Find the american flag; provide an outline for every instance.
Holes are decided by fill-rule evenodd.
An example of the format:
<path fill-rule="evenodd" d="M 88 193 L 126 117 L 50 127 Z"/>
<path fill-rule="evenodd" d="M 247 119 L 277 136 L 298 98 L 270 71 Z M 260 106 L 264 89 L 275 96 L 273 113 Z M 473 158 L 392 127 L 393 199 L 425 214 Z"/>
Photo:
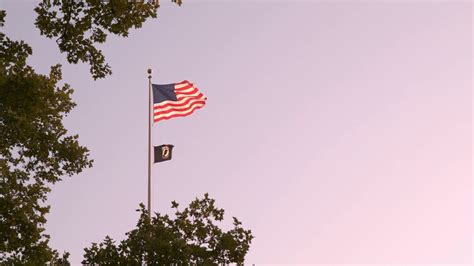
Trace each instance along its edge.
<path fill-rule="evenodd" d="M 155 123 L 162 120 L 166 120 L 175 117 L 186 116 L 192 114 L 197 109 L 201 108 L 205 105 L 207 98 L 193 84 L 186 80 L 179 83 L 168 84 L 162 85 L 152 84 L 153 98 L 153 119 Z"/>

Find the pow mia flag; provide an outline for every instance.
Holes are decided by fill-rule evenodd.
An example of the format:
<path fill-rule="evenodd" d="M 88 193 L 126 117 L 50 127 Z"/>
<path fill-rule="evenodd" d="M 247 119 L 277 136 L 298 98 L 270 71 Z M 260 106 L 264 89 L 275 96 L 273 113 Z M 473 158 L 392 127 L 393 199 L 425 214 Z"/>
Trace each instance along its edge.
<path fill-rule="evenodd" d="M 170 160 L 171 160 L 172 156 L 172 150 L 174 146 L 175 145 L 167 144 L 163 144 L 165 145 L 155 146 L 154 149 L 154 163 Z"/>

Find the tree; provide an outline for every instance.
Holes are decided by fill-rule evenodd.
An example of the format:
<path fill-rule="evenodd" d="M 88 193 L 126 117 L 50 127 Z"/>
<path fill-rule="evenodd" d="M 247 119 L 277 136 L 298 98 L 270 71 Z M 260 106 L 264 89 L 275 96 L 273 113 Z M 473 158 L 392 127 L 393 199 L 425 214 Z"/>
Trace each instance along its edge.
<path fill-rule="evenodd" d="M 114 265 L 120 264 L 129 265 L 168 265 L 175 264 L 186 265 L 191 264 L 206 265 L 236 263 L 243 264 L 253 237 L 251 231 L 243 229 L 241 222 L 233 216 L 233 229 L 225 232 L 215 224 L 224 220 L 224 210 L 215 206 L 215 200 L 210 198 L 206 192 L 203 199 L 195 199 L 182 211 L 178 210 L 179 205 L 173 201 L 172 208 L 176 210 L 174 220 L 168 216 L 157 213 L 150 219 L 144 205 L 140 203 L 140 216 L 136 228 L 126 234 L 127 238 L 118 244 L 108 236 L 100 244 L 94 243 L 85 250 L 83 264 Z"/>
<path fill-rule="evenodd" d="M 12 41 L 4 33 L 0 33 L 0 264 L 67 264 L 68 252 L 60 258 L 57 251 L 48 246 L 49 236 L 43 232 L 49 207 L 45 202 L 53 184 L 60 181 L 63 176 L 78 174 L 85 168 L 93 166 L 87 149 L 79 144 L 77 135 L 68 135 L 62 123 L 63 119 L 76 105 L 70 97 L 74 90 L 67 84 L 60 85 L 61 77 L 60 65 L 54 65 L 48 75 L 37 74 L 32 67 L 26 64 L 27 57 L 32 54 L 32 48 L 22 41 Z M 91 64 L 91 73 L 94 78 L 102 78 L 112 73 L 103 55 L 95 46 L 106 41 L 107 33 L 126 37 L 130 28 L 139 28 L 149 17 L 156 17 L 156 10 L 159 6 L 158 1 L 147 1 L 112 0 L 108 1 L 96 0 L 75 1 L 71 0 L 43 0 L 36 9 L 38 16 L 35 24 L 44 36 L 55 39 L 61 52 L 65 52 L 69 63 L 85 62 Z M 5 10 L 0 10 L 0 28 L 4 24 L 6 14 Z"/>
<path fill-rule="evenodd" d="M 62 175 L 73 175 L 92 165 L 87 148 L 79 145 L 77 135 L 68 135 L 62 123 L 63 118 L 70 112 L 75 105 L 71 99 L 72 89 L 68 84 L 60 85 L 61 75 L 60 65 L 53 66 L 48 76 L 37 74 L 26 62 L 33 49 L 23 42 L 13 41 L 0 32 L 0 196 L 0 264 L 34 263 L 40 264 L 59 261 L 58 253 L 47 245 L 49 236 L 44 233 L 45 215 L 49 210 L 49 206 L 44 206 L 51 185 L 61 180 Z M 4 24 L 5 12 L 0 10 L 0 24 Z M 67 253 L 62 259 L 67 261 Z"/>
<path fill-rule="evenodd" d="M 57 251 L 49 247 L 49 238 L 44 228 L 49 207 L 45 203 L 52 186 L 64 177 L 77 174 L 92 165 L 88 149 L 79 144 L 77 135 L 69 135 L 62 122 L 75 105 L 71 98 L 73 90 L 68 84 L 61 84 L 61 65 L 53 65 L 48 75 L 37 74 L 26 62 L 33 49 L 23 41 L 13 41 L 0 31 L 0 264 L 68 264 L 68 252 L 60 257 Z M 203 201 L 196 201 L 182 212 L 176 212 L 177 218 L 173 221 L 167 216 L 157 215 L 149 224 L 144 222 L 147 215 L 141 205 L 142 214 L 137 229 L 129 233 L 129 242 L 124 242 L 117 248 L 109 238 L 99 245 L 85 252 L 95 261 L 107 261 L 102 258 L 123 258 L 127 261 L 163 261 L 160 253 L 167 243 L 174 243 L 167 257 L 170 261 L 213 262 L 242 262 L 252 238 L 250 232 L 241 228 L 238 220 L 234 220 L 234 230 L 223 233 L 211 220 L 219 221 L 223 219 L 223 210 L 215 209 L 213 201 L 206 196 Z M 103 78 L 111 74 L 111 69 L 97 45 L 105 42 L 108 34 L 127 37 L 130 28 L 140 28 L 147 19 L 157 17 L 158 0 L 43 0 L 35 9 L 38 15 L 35 24 L 43 36 L 55 39 L 60 51 L 66 53 L 68 63 L 84 62 L 89 64 L 93 79 Z M 0 28 L 4 25 L 6 12 L 0 9 Z M 180 6 L 182 0 L 170 0 Z M 211 212 L 200 214 L 196 212 L 207 210 Z M 157 236 L 145 240 L 144 236 Z M 145 253 L 147 257 L 136 258 Z"/>
<path fill-rule="evenodd" d="M 148 18 L 156 18 L 159 5 L 158 0 L 150 0 L 146 1 L 140 0 L 112 0 L 108 1 L 100 0 L 69 1 L 59 0 L 43 0 L 35 10 L 38 15 L 35 24 L 43 35 L 49 38 L 55 38 L 61 52 L 65 52 L 69 63 L 85 62 L 90 64 L 90 71 L 94 79 L 103 78 L 112 73 L 110 67 L 106 62 L 101 50 L 97 49 L 95 45 L 106 42 L 107 34 L 108 33 L 127 38 L 130 28 L 140 28 Z M 171 0 L 181 6 L 182 0 Z"/>

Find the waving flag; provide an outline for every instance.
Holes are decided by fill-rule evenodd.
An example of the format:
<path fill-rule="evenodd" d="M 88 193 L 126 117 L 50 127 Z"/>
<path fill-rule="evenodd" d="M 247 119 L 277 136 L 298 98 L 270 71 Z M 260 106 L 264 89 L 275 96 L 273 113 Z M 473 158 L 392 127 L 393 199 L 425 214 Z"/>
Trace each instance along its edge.
<path fill-rule="evenodd" d="M 162 144 L 164 145 L 156 146 L 154 148 L 154 163 L 170 160 L 171 160 L 172 156 L 172 153 L 174 145 L 168 144 Z"/>
<path fill-rule="evenodd" d="M 192 114 L 197 109 L 201 108 L 205 105 L 207 98 L 191 83 L 185 80 L 184 82 L 162 85 L 152 84 L 153 96 L 153 120 L 155 123 L 162 120 L 166 120 L 175 117 L 186 116 Z"/>

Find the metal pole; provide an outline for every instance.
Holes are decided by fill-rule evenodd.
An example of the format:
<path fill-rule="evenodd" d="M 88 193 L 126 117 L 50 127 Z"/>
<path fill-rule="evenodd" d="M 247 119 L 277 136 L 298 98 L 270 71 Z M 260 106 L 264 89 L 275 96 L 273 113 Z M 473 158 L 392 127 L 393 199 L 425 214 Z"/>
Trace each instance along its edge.
<path fill-rule="evenodd" d="M 148 102 L 149 100 L 148 113 L 148 213 L 151 220 L 151 177 L 152 173 L 151 150 L 152 140 L 151 142 L 151 137 L 152 105 L 152 85 L 151 81 L 152 75 L 152 69 L 148 69 L 149 89 L 149 95 Z"/>

